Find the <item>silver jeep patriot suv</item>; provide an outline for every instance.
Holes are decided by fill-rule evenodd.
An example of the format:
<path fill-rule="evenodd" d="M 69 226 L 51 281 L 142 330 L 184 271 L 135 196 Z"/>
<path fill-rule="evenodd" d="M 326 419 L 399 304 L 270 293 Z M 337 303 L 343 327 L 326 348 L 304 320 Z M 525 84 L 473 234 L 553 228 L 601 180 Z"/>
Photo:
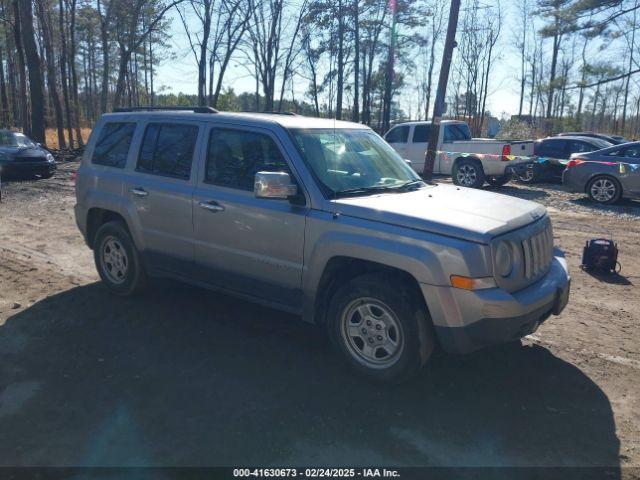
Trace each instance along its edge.
<path fill-rule="evenodd" d="M 291 115 L 222 113 L 206 108 L 193 108 L 188 111 L 158 111 L 131 109 L 101 116 L 94 129 L 77 174 L 76 221 L 94 255 L 97 269 L 104 283 L 118 296 L 139 292 L 148 276 L 165 276 L 228 293 L 294 313 L 328 331 L 335 348 L 353 368 L 373 379 L 396 382 L 408 378 L 426 364 L 436 345 L 448 352 L 464 353 L 492 344 L 516 340 L 535 331 L 551 314 L 559 314 L 567 304 L 570 278 L 562 253 L 554 249 L 551 224 L 544 206 L 499 194 L 453 186 L 427 184 L 373 130 L 359 124 Z"/>

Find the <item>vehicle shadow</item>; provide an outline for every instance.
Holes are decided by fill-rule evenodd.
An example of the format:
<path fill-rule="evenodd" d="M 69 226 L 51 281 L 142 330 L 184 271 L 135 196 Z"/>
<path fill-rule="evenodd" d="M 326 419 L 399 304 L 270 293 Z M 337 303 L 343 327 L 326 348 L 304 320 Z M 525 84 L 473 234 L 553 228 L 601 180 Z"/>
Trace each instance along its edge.
<path fill-rule="evenodd" d="M 487 350 L 468 356 L 437 356 L 418 378 L 398 386 L 374 385 L 351 374 L 331 351 L 319 329 L 278 312 L 210 292 L 161 281 L 140 298 L 113 298 L 99 283 L 81 286 L 47 298 L 10 317 L 0 329 L 0 465 L 103 465 L 107 466 L 302 465 L 609 466 L 617 479 L 619 446 L 611 405 L 603 391 L 577 368 L 539 346 L 509 346 Z"/>
<path fill-rule="evenodd" d="M 589 270 L 582 267 L 582 271 L 589 275 L 598 281 L 610 284 L 628 286 L 633 284 L 627 277 L 618 273 L 614 273 L 600 272 L 593 270 Z"/>
<path fill-rule="evenodd" d="M 640 217 L 640 201 L 629 199 L 624 198 L 618 201 L 617 203 L 609 205 L 604 205 L 595 203 L 586 196 L 583 197 L 569 200 L 573 204 L 578 206 L 596 211 L 619 214 L 623 214 L 636 217 Z"/>

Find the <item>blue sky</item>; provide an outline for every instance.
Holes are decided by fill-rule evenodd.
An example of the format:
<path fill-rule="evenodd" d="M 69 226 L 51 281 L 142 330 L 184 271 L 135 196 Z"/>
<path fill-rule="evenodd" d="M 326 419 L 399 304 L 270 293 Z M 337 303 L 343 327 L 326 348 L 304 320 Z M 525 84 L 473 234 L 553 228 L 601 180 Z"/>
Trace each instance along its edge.
<path fill-rule="evenodd" d="M 517 27 L 510 3 L 503 2 L 505 20 L 498 50 L 500 53 L 492 73 L 490 85 L 490 95 L 488 99 L 488 109 L 494 115 L 499 117 L 503 114 L 517 114 L 519 98 L 519 83 L 517 79 L 519 67 L 519 59 L 515 52 L 514 42 L 512 38 L 514 29 Z M 173 93 L 180 93 L 193 94 L 197 93 L 197 70 L 195 60 L 189 46 L 186 34 L 178 15 L 173 13 L 171 24 L 171 38 L 170 42 L 175 56 L 175 60 L 165 61 L 157 71 L 156 82 L 157 87 L 164 87 Z M 232 86 L 237 93 L 245 91 L 251 92 L 255 90 L 255 81 L 247 72 L 245 68 L 232 65 L 225 77 L 224 87 Z M 402 107 L 407 109 L 413 94 L 408 87 L 400 100 Z M 307 87 L 306 81 L 300 80 L 296 90 L 296 98 L 301 99 Z"/>

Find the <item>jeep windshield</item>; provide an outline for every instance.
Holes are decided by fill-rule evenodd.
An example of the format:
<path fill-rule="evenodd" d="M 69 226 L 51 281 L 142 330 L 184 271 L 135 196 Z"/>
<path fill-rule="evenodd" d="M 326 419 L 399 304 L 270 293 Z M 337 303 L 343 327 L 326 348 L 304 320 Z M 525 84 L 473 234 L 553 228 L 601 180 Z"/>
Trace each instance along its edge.
<path fill-rule="evenodd" d="M 403 191 L 409 188 L 418 188 L 424 184 L 420 178 L 402 158 L 383 140 L 371 130 L 359 129 L 309 129 L 305 130 L 293 130 L 292 134 L 304 160 L 322 186 L 326 194 L 332 196 L 363 195 L 387 191 Z"/>

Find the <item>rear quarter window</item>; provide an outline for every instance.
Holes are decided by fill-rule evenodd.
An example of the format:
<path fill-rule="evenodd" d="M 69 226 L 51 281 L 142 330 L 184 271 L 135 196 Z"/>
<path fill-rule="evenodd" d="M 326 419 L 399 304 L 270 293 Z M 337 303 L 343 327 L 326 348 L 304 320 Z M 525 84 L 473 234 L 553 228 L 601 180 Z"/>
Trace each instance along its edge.
<path fill-rule="evenodd" d="M 110 122 L 104 124 L 100 132 L 98 140 L 94 149 L 91 162 L 94 164 L 118 168 L 124 168 L 125 166 L 134 132 L 136 128 L 136 123 L 132 122 Z"/>

